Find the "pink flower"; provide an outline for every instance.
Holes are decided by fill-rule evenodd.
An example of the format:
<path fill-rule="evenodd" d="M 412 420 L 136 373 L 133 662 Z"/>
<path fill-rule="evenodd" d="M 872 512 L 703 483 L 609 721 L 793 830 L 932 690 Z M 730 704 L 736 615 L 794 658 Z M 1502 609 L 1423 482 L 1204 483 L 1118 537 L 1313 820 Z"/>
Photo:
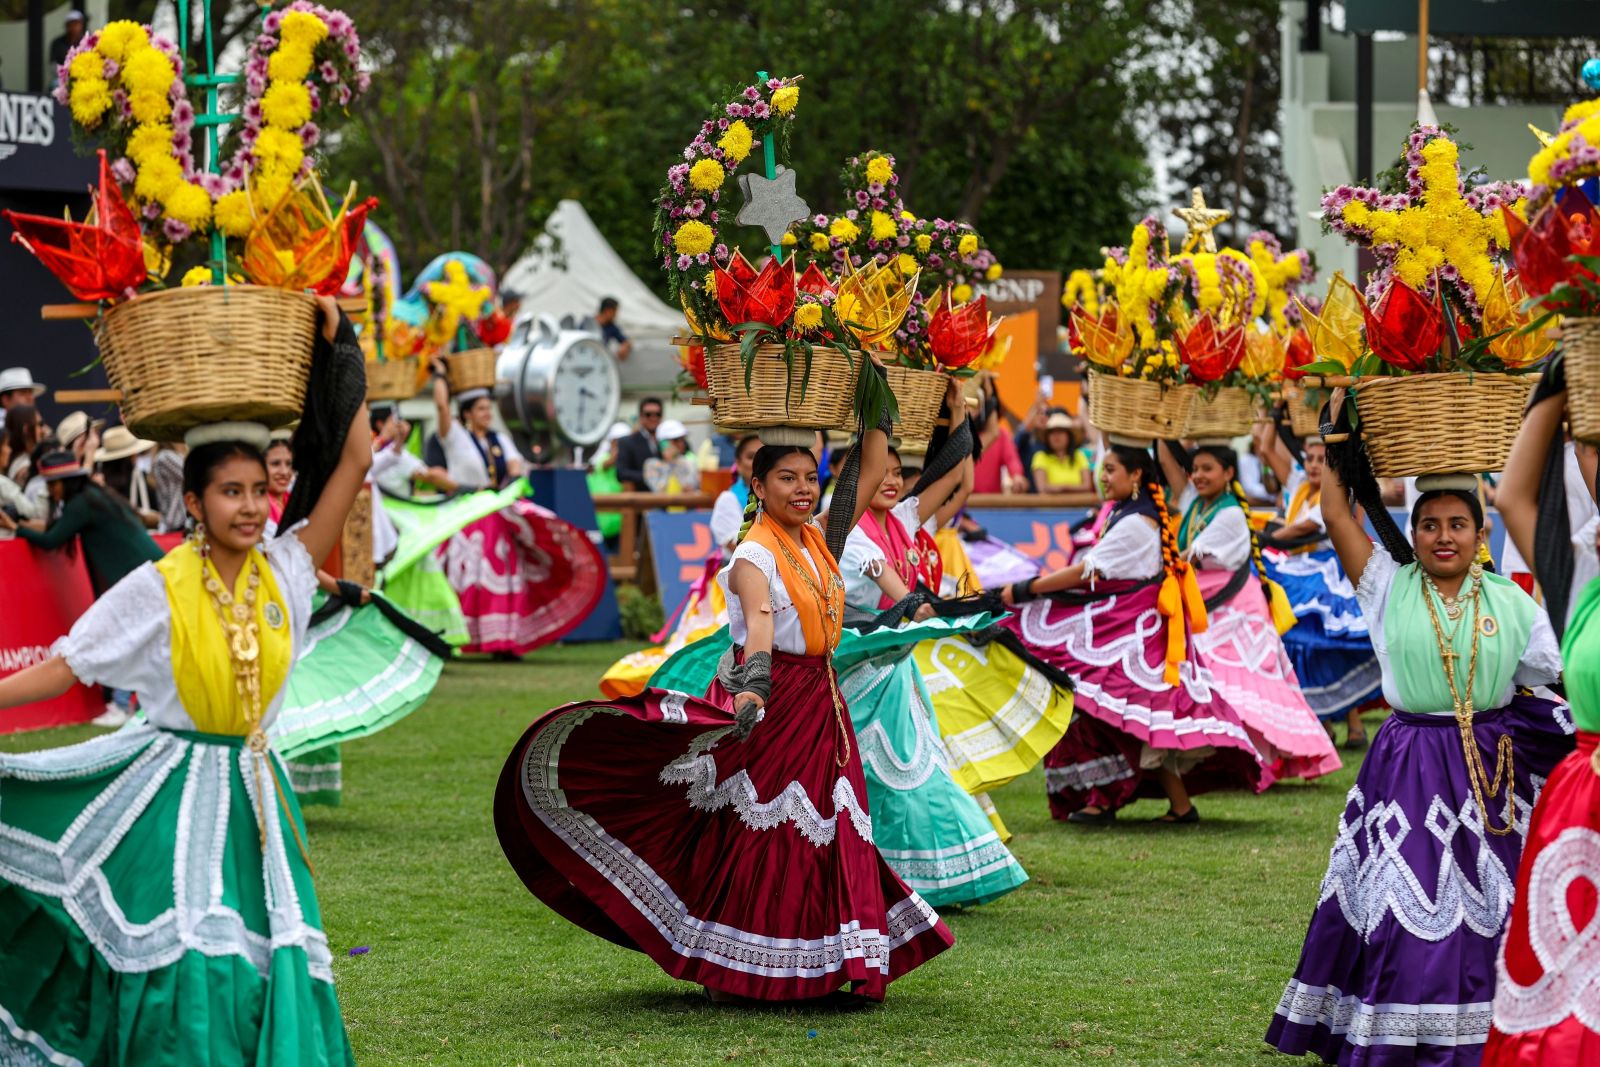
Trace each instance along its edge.
<path fill-rule="evenodd" d="M 337 69 L 331 61 L 325 61 L 318 67 L 318 73 L 321 79 L 327 83 L 336 83 L 339 79 L 339 74 Z"/>
<path fill-rule="evenodd" d="M 730 257 L 730 252 L 726 244 L 719 243 L 715 247 L 713 251 L 716 258 L 720 261 L 727 261 Z"/>
<path fill-rule="evenodd" d="M 679 254 L 676 261 L 677 269 L 682 270 L 687 270 L 692 265 L 693 261 L 692 257 L 687 254 Z"/>
<path fill-rule="evenodd" d="M 851 209 L 844 212 L 847 218 L 852 221 L 856 221 L 859 216 L 859 212 L 853 209 Z"/>
<path fill-rule="evenodd" d="M 817 214 L 813 219 L 813 224 L 819 228 L 823 228 L 827 226 L 829 222 L 828 216 L 824 214 Z"/>
<path fill-rule="evenodd" d="M 348 15 L 342 11 L 331 11 L 323 18 L 329 29 L 330 35 L 341 38 L 350 33 L 354 28 L 354 24 Z"/>
<path fill-rule="evenodd" d="M 337 98 L 338 102 L 341 107 L 346 106 L 351 102 L 353 95 L 350 89 L 343 85 L 339 85 L 337 92 Z"/>
<path fill-rule="evenodd" d="M 310 106 L 313 112 L 319 111 L 322 105 L 319 89 L 314 85 L 307 85 Z"/>
<path fill-rule="evenodd" d="M 282 21 L 282 12 L 277 11 L 273 11 L 264 18 L 262 28 L 264 34 L 275 34 L 278 30 Z"/>
<path fill-rule="evenodd" d="M 702 252 L 696 255 L 695 259 L 698 264 L 702 266 L 707 265 L 712 261 L 709 253 Z"/>
<path fill-rule="evenodd" d="M 758 88 L 752 85 L 745 89 L 743 94 L 746 100 L 755 101 L 760 98 L 760 92 Z"/>
<path fill-rule="evenodd" d="M 120 65 L 114 60 L 108 58 L 104 60 L 102 67 L 102 77 L 108 80 L 115 78 L 120 69 Z"/>
<path fill-rule="evenodd" d="M 58 85 L 51 94 L 58 103 L 63 106 L 67 105 L 69 101 L 69 90 L 63 85 Z"/>
<path fill-rule="evenodd" d="M 192 232 L 189 226 L 175 219 L 168 218 L 163 221 L 163 232 L 169 242 L 178 243 L 188 238 Z"/>
<path fill-rule="evenodd" d="M 365 71 L 359 71 L 356 76 L 355 83 L 357 92 L 365 93 L 370 87 L 371 81 L 371 77 L 369 73 Z"/>
<path fill-rule="evenodd" d="M 260 126 L 263 121 L 261 103 L 259 99 L 252 99 L 245 104 L 242 115 L 246 123 L 251 126 Z"/>
<path fill-rule="evenodd" d="M 187 130 L 193 127 L 195 119 L 195 112 L 191 103 L 185 98 L 174 105 L 172 109 L 172 125 L 175 130 Z"/>
<path fill-rule="evenodd" d="M 263 61 L 276 49 L 278 42 L 276 38 L 264 33 L 253 42 L 252 50 L 259 54 Z"/>
<path fill-rule="evenodd" d="M 300 136 L 303 146 L 308 149 L 313 147 L 320 141 L 320 131 L 315 122 L 309 122 L 300 129 Z"/>
<path fill-rule="evenodd" d="M 122 157 L 112 163 L 110 169 L 113 179 L 121 185 L 131 185 L 136 179 L 136 169 L 129 159 Z"/>
<path fill-rule="evenodd" d="M 768 117 L 769 113 L 769 108 L 766 102 L 759 101 L 751 106 L 751 113 L 754 118 L 761 119 Z"/>
<path fill-rule="evenodd" d="M 876 181 L 868 183 L 867 190 L 873 197 L 881 196 L 885 188 L 882 183 Z"/>
<path fill-rule="evenodd" d="M 266 92 L 266 78 L 264 74 L 260 75 L 247 72 L 245 78 L 247 95 L 254 97 L 260 97 Z"/>
<path fill-rule="evenodd" d="M 359 43 L 355 38 L 351 37 L 346 39 L 343 44 L 343 51 L 347 59 L 353 64 L 359 62 L 361 53 Z"/>
<path fill-rule="evenodd" d="M 241 132 L 241 140 L 244 145 L 253 145 L 258 138 L 260 132 L 259 127 L 247 126 Z"/>
<path fill-rule="evenodd" d="M 855 199 L 858 206 L 864 209 L 868 204 L 870 199 L 865 190 L 857 190 L 855 194 Z"/>
<path fill-rule="evenodd" d="M 202 187 L 213 200 L 218 199 L 228 191 L 226 182 L 223 176 L 219 174 L 203 173 L 199 180 Z"/>
<path fill-rule="evenodd" d="M 174 152 L 181 157 L 188 154 L 192 150 L 193 144 L 192 134 L 188 130 L 180 131 L 175 131 L 172 136 L 172 144 Z"/>
<path fill-rule="evenodd" d="M 739 117 L 741 105 L 736 102 L 730 102 L 725 108 L 725 112 L 728 117 L 733 118 Z"/>

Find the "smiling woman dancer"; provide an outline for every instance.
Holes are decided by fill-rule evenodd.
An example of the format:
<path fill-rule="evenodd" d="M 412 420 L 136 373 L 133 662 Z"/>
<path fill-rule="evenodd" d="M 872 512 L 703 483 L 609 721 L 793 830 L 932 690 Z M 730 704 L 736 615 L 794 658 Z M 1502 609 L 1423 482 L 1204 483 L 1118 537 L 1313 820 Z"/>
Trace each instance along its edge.
<path fill-rule="evenodd" d="M 1348 445 L 1332 452 L 1322 494 L 1322 513 L 1344 569 L 1354 581 L 1382 671 L 1383 694 L 1395 713 L 1378 730 L 1348 798 L 1297 968 L 1282 997 L 1266 1040 L 1288 1054 L 1316 1053 L 1327 1063 L 1477 1065 L 1489 1030 L 1496 947 L 1508 918 L 1527 819 L 1538 785 L 1573 744 L 1559 706 L 1518 689 L 1555 682 L 1561 667 L 1556 642 L 1546 615 L 1522 589 L 1474 562 L 1487 533 L 1472 475 L 1425 477 L 1410 521 L 1415 553 L 1382 506 L 1365 457 Z M 1374 546 L 1352 510 L 1345 479 L 1349 479 L 1384 543 Z"/>
<path fill-rule="evenodd" d="M 0 760 L 0 1063 L 341 1064 L 353 1062 L 333 989 L 330 954 L 307 859 L 303 823 L 283 765 L 266 741 L 306 634 L 317 568 L 336 543 L 370 461 L 361 348 L 330 298 L 322 298 L 325 341 L 312 368 L 331 363 L 348 369 L 329 402 L 307 399 L 329 449 L 289 502 L 287 533 L 261 545 L 269 513 L 266 427 L 235 423 L 205 427 L 191 436 L 184 472 L 185 504 L 200 533 L 156 563 L 142 565 L 93 604 L 44 662 L 0 681 L 0 708 L 50 698 L 78 681 L 136 690 L 148 722 L 80 744 Z"/>
<path fill-rule="evenodd" d="M 539 717 L 512 750 L 496 793 L 495 820 L 502 847 L 530 890 L 554 910 L 588 930 L 650 955 L 669 975 L 704 985 L 712 999 L 804 1000 L 847 990 L 880 1001 L 889 982 L 953 944 L 952 937 L 929 905 L 903 884 L 875 849 L 860 752 L 831 662 L 844 620 L 844 585 L 834 559 L 867 504 L 855 484 L 877 487 L 884 475 L 887 453 L 886 426 L 869 432 L 836 487 L 828 543 L 812 521 L 820 496 L 815 455 L 802 445 L 764 445 L 754 458 L 749 528 L 719 579 L 726 584 L 734 644 L 703 700 L 681 692 L 647 688 L 639 697 L 567 705 Z"/>

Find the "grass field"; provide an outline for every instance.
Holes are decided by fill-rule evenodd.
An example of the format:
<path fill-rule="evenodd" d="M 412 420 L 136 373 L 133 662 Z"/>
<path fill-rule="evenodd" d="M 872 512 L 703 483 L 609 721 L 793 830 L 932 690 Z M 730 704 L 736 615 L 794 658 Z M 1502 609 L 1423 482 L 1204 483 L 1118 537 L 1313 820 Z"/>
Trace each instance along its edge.
<path fill-rule="evenodd" d="M 345 805 L 307 810 L 312 850 L 345 1020 L 361 1064 L 686 1064 L 760 1061 L 809 1064 L 1285 1064 L 1260 1041 L 1298 952 L 1352 768 L 1315 784 L 1285 783 L 1258 797 L 1230 794 L 1201 797 L 1202 825 L 1163 829 L 1146 824 L 1165 804 L 1140 801 L 1115 828 L 1084 830 L 1050 822 L 1039 771 L 995 794 L 1032 882 L 990 906 L 946 915 L 957 946 L 892 986 L 883 1007 L 855 1013 L 714 1008 L 695 987 L 668 979 L 647 958 L 590 936 L 551 914 L 525 890 L 500 853 L 491 821 L 491 791 L 513 741 L 537 713 L 560 702 L 594 695 L 594 680 L 625 646 L 593 645 L 543 649 L 519 664 L 453 662 L 428 705 L 386 733 L 344 747 Z M 90 730 L 74 729 L 3 738 L 5 749 L 38 748 L 82 739 Z"/>

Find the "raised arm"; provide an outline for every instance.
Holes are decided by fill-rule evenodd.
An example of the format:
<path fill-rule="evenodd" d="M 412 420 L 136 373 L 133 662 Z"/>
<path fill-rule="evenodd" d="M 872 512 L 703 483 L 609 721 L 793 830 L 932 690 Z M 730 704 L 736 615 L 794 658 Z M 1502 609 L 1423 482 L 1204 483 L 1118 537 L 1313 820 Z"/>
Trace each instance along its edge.
<path fill-rule="evenodd" d="M 1156 445 L 1157 456 L 1161 465 L 1165 482 L 1174 499 L 1181 494 L 1188 481 L 1189 474 L 1165 440 L 1157 440 Z"/>
<path fill-rule="evenodd" d="M 1287 486 L 1292 470 L 1293 460 L 1287 448 L 1278 436 L 1275 424 L 1268 422 L 1257 423 L 1253 432 L 1258 456 L 1273 472 L 1280 486 Z"/>
<path fill-rule="evenodd" d="M 964 506 L 975 485 L 975 465 L 969 454 L 961 465 L 961 480 L 956 490 L 935 512 L 936 528 L 942 529 L 950 523 Z"/>
<path fill-rule="evenodd" d="M 369 417 L 365 404 L 358 404 L 347 428 L 339 458 L 320 495 L 313 504 L 306 522 L 296 533 L 314 561 L 319 563 L 326 558 L 340 539 L 346 518 L 372 464 L 371 435 Z M 323 335 L 331 345 L 339 331 L 341 316 L 332 298 L 323 297 L 318 299 L 323 311 Z"/>
<path fill-rule="evenodd" d="M 1321 494 L 1321 510 L 1326 530 L 1351 584 L 1358 585 L 1373 551 L 1373 545 L 1357 514 L 1352 511 L 1346 488 L 1339 479 L 1333 465 L 1329 464 L 1324 470 Z"/>
<path fill-rule="evenodd" d="M 433 396 L 436 412 L 436 430 L 441 442 L 449 431 L 453 420 L 451 409 L 446 364 L 442 357 L 435 357 L 431 363 Z"/>
<path fill-rule="evenodd" d="M 38 548 L 48 550 L 58 549 L 70 543 L 91 521 L 90 503 L 85 493 L 81 493 L 65 505 L 58 519 L 42 531 L 23 524 L 13 526 L 19 536 Z"/>
<path fill-rule="evenodd" d="M 1506 462 L 1497 496 L 1496 504 L 1507 533 L 1525 560 L 1533 561 L 1540 484 L 1549 450 L 1559 437 L 1568 394 L 1562 390 L 1539 401 L 1527 411 Z"/>

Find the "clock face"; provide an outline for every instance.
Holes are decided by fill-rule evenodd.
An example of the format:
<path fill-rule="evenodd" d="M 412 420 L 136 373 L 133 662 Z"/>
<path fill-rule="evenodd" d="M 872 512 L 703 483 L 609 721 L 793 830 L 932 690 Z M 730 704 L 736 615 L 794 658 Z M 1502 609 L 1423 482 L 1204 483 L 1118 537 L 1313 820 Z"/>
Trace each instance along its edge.
<path fill-rule="evenodd" d="M 574 342 L 561 354 L 556 365 L 551 398 L 551 411 L 557 428 L 564 437 L 578 445 L 591 445 L 600 441 L 614 420 L 620 400 L 620 381 L 615 361 L 607 349 L 597 341 L 585 338 Z"/>

